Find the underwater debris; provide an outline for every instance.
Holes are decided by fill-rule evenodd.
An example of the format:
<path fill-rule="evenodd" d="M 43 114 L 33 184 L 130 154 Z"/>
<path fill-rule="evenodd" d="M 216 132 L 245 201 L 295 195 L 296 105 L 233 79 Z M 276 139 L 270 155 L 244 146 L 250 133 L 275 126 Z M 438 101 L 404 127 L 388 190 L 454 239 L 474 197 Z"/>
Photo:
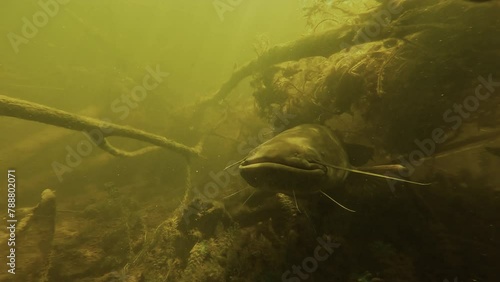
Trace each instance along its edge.
<path fill-rule="evenodd" d="M 2 240 L 1 245 L 15 247 L 15 257 L 13 269 L 15 270 L 15 276 L 23 281 L 51 281 L 52 261 L 54 253 L 53 244 L 56 222 L 56 200 L 55 191 L 46 188 L 41 195 L 41 200 L 38 205 L 30 209 L 28 213 L 20 220 L 16 227 L 15 233 L 17 238 L 22 238 L 22 244 L 8 244 Z M 0 274 L 0 280 L 9 281 L 13 274 L 6 271 Z M 18 270 L 23 268 L 23 272 Z"/>
<path fill-rule="evenodd" d="M 385 26 L 376 38 L 333 53 L 326 58 L 317 57 L 309 58 L 305 57 L 297 61 L 288 62 L 263 68 L 252 83 L 259 114 L 272 125 L 277 114 L 293 114 L 295 118 L 289 127 L 304 123 L 318 122 L 335 124 L 345 122 L 341 115 L 361 116 L 361 120 L 343 128 L 358 127 L 363 130 L 364 140 L 369 139 L 374 146 L 391 153 L 398 154 L 412 151 L 415 147 L 414 140 L 427 138 L 435 128 L 450 128 L 450 123 L 444 115 L 449 108 L 475 93 L 479 75 L 499 78 L 498 68 L 491 58 L 498 58 L 497 47 L 500 43 L 499 38 L 479 37 L 482 32 L 495 32 L 499 27 L 492 14 L 500 11 L 497 5 L 464 5 L 459 1 L 404 1 L 405 11 Z M 479 110 L 470 112 L 464 123 L 488 122 L 490 127 L 498 124 L 494 114 L 497 110 L 499 98 L 491 96 L 487 103 L 481 103 Z M 492 13 L 491 20 L 484 21 L 480 14 Z M 452 16 L 458 11 L 464 14 L 459 18 Z M 291 74 L 287 69 L 300 70 Z M 442 36 L 448 33 L 454 36 Z M 420 23 L 412 26 L 411 22 Z M 315 74 L 311 79 L 309 73 Z"/>
<path fill-rule="evenodd" d="M 126 137 L 150 143 L 160 147 L 175 151 L 187 157 L 192 156 L 199 157 L 201 148 L 192 148 L 175 142 L 164 137 L 155 135 L 144 131 L 125 126 L 118 125 L 86 117 L 80 116 L 38 104 L 22 100 L 0 95 L 0 116 L 7 116 L 49 124 L 73 130 L 85 131 L 96 145 L 105 151 L 115 156 L 123 156 L 130 157 L 140 155 L 158 149 L 158 147 L 147 147 L 134 152 L 127 152 L 116 148 L 111 145 L 106 138 L 110 136 L 117 136 Z"/>

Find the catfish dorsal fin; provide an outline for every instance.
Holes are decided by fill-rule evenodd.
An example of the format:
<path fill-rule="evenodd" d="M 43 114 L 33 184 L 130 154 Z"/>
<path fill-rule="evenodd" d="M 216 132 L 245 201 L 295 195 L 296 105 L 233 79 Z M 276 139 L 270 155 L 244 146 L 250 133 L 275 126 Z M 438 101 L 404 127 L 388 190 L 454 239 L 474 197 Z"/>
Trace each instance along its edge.
<path fill-rule="evenodd" d="M 384 179 L 397 181 L 400 182 L 413 184 L 423 186 L 427 186 L 433 184 L 431 183 L 424 183 L 412 181 L 394 177 L 389 176 L 370 172 L 360 170 L 352 168 L 347 168 L 329 164 L 324 164 L 323 162 L 323 165 L 331 167 L 337 169 L 347 171 L 358 174 L 366 175 L 370 176 Z"/>

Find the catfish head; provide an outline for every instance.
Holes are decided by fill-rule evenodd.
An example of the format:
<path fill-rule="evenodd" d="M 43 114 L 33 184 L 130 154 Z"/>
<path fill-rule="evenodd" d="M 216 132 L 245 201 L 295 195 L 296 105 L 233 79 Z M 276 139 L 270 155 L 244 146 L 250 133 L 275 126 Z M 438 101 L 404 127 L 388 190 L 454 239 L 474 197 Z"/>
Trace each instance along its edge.
<path fill-rule="evenodd" d="M 252 150 L 242 161 L 239 166 L 240 175 L 252 186 L 260 190 L 283 193 L 291 195 L 293 191 L 298 194 L 310 194 L 317 193 L 326 188 L 337 187 L 343 183 L 348 174 L 348 170 L 340 170 L 324 164 L 330 164 L 341 167 L 350 167 L 349 158 L 341 143 L 326 126 L 306 124 L 292 128 L 283 132 Z"/>

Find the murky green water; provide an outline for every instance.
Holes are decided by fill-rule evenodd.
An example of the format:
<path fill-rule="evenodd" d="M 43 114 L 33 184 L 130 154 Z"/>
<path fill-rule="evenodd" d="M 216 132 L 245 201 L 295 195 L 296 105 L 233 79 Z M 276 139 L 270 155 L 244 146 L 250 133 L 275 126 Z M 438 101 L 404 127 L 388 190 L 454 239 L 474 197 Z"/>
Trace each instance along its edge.
<path fill-rule="evenodd" d="M 499 137 L 500 41 L 500 1 L 331 0 L 271 1 L 220 0 L 208 1 L 101 1 L 41 0 L 37 2 L 4 0 L 0 14 L 0 138 L 0 210 L 5 228 L 0 228 L 0 281 L 443 281 L 498 281 L 500 261 L 499 229 L 500 219 Z"/>

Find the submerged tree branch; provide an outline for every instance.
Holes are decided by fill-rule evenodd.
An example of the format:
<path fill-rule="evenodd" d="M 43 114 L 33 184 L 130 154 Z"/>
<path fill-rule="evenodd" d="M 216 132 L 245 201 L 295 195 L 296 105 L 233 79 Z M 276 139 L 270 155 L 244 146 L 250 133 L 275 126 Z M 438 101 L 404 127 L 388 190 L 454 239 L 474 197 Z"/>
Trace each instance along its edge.
<path fill-rule="evenodd" d="M 134 152 L 129 152 L 118 149 L 110 145 L 106 138 L 112 136 L 117 136 L 130 138 L 145 142 L 177 152 L 187 157 L 193 156 L 200 157 L 200 148 L 195 148 L 189 147 L 171 140 L 164 137 L 126 126 L 117 125 L 112 123 L 73 114 L 57 109 L 26 101 L 5 96 L 0 95 L 0 116 L 8 116 L 48 124 L 73 130 L 86 132 L 100 148 L 115 156 L 134 156 L 155 150 L 158 147 L 147 147 Z"/>
<path fill-rule="evenodd" d="M 349 27 L 341 29 L 333 29 L 322 33 L 309 35 L 298 40 L 275 46 L 269 49 L 260 56 L 234 71 L 230 78 L 223 84 L 215 94 L 206 101 L 209 102 L 219 102 L 224 99 L 239 82 L 253 73 L 272 65 L 288 61 L 298 60 L 302 58 L 317 56 L 321 56 L 326 57 L 340 50 L 346 46 L 352 45 L 356 30 Z"/>

